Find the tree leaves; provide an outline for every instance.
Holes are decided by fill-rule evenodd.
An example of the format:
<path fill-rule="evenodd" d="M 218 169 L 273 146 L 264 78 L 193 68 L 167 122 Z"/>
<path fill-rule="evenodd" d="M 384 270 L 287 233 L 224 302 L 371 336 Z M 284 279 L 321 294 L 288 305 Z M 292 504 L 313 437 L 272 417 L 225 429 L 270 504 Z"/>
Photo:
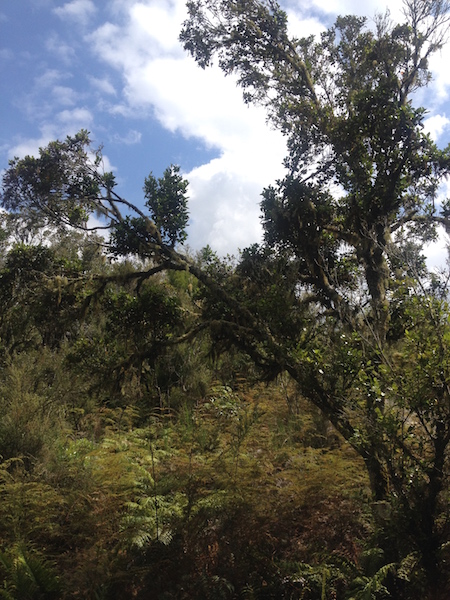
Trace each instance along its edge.
<path fill-rule="evenodd" d="M 157 179 L 151 174 L 146 178 L 144 188 L 145 196 L 147 200 L 146 205 L 149 209 L 156 226 L 160 231 L 164 241 L 173 247 L 177 243 L 181 243 L 185 241 L 187 237 L 186 228 L 188 222 L 187 199 L 186 194 L 188 183 L 180 174 L 180 168 L 173 165 L 165 170 L 162 178 Z"/>

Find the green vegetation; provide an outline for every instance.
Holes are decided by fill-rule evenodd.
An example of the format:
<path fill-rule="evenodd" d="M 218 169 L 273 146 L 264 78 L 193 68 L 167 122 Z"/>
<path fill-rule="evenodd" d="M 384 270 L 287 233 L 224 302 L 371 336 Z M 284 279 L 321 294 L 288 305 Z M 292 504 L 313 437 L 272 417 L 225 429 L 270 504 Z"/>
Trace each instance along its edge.
<path fill-rule="evenodd" d="M 220 260 L 209 247 L 194 256 L 183 250 L 187 224 L 187 183 L 172 165 L 159 180 L 150 174 L 144 185 L 145 209 L 139 209 L 118 194 L 113 174 L 101 172 L 101 150 L 92 150 L 86 130 L 41 149 L 39 156 L 12 160 L 3 177 L 0 282 L 0 400 L 3 414 L 0 426 L 0 567 L 3 598 L 132 598 L 413 599 L 445 599 L 450 593 L 448 570 L 449 546 L 450 343 L 448 277 L 427 273 L 422 251 L 441 225 L 450 226 L 448 205 L 438 203 L 438 187 L 450 171 L 450 149 L 439 149 L 423 131 L 424 110 L 414 107 L 411 94 L 429 81 L 428 58 L 444 44 L 450 6 L 443 0 L 406 0 L 404 25 L 379 16 L 371 30 L 362 18 L 344 17 L 318 39 L 295 39 L 288 36 L 286 15 L 273 0 L 193 1 L 180 38 L 202 68 L 217 58 L 225 73 L 236 72 L 247 101 L 261 103 L 288 139 L 287 177 L 262 193 L 264 242 L 244 250 L 235 261 Z M 90 227 L 94 215 L 103 225 Z"/>
<path fill-rule="evenodd" d="M 123 331 L 139 304 L 147 306 L 147 297 L 157 288 L 161 320 L 172 321 L 173 311 L 164 312 L 169 294 L 184 296 L 183 291 L 164 280 L 143 287 L 141 294 L 107 291 L 96 307 L 78 321 L 78 332 L 50 349 L 34 326 L 34 348 L 3 353 L 2 382 L 0 387 L 3 415 L 0 430 L 1 463 L 0 468 L 0 520 L 2 595 L 7 598 L 108 598 L 313 597 L 326 575 L 326 590 L 343 589 L 361 571 L 357 565 L 367 537 L 372 535 L 367 477 L 357 456 L 335 436 L 319 414 L 312 413 L 287 378 L 269 386 L 253 384 L 252 367 L 243 356 L 229 355 L 212 362 L 207 337 L 156 350 L 162 323 L 155 322 L 148 332 L 135 327 L 126 340 Z M 155 301 L 147 314 L 155 315 Z"/>

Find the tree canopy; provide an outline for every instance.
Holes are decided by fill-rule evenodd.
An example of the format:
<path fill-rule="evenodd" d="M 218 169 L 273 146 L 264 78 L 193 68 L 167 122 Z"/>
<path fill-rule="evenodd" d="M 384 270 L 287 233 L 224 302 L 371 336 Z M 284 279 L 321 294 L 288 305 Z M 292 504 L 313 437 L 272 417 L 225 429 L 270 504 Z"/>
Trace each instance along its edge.
<path fill-rule="evenodd" d="M 243 264 L 258 264 L 263 254 L 288 269 L 292 303 L 288 314 L 301 313 L 307 305 L 309 318 L 315 317 L 314 333 L 296 335 L 293 343 L 288 336 L 277 336 L 283 349 L 280 366 L 287 368 L 302 390 L 328 417 L 365 460 L 371 479 L 375 498 L 410 515 L 410 536 L 415 528 L 424 561 L 437 554 L 438 525 L 430 513 L 436 510 L 441 495 L 450 433 L 448 407 L 447 387 L 445 334 L 448 317 L 446 300 L 423 283 L 424 266 L 419 254 L 425 242 L 435 237 L 437 224 L 448 226 L 446 202 L 438 202 L 438 188 L 449 172 L 450 148 L 439 149 L 423 130 L 424 110 L 413 105 L 413 92 L 429 83 L 428 59 L 446 40 L 449 16 L 448 2 L 404 1 L 405 23 L 393 24 L 388 15 L 378 16 L 370 29 L 365 18 L 341 17 L 319 38 L 297 39 L 289 36 L 286 16 L 276 2 L 203 0 L 188 3 L 189 15 L 180 37 L 186 48 L 203 68 L 216 59 L 225 73 L 236 72 L 246 100 L 266 105 L 270 120 L 287 136 L 289 152 L 286 162 L 288 176 L 263 192 L 262 209 L 264 244 L 257 253 L 243 255 Z M 421 370 L 410 353 L 411 341 L 430 334 L 417 333 L 426 322 L 433 323 L 433 335 L 441 353 L 434 376 L 427 368 L 427 384 L 419 384 L 416 378 Z M 404 368 L 414 371 L 416 389 L 431 386 L 435 412 L 426 400 L 410 403 L 417 396 L 404 379 Z M 411 319 L 399 335 L 399 320 Z M 408 358 L 399 365 L 396 358 L 407 350 Z M 411 498 L 412 487 L 422 500 Z M 424 357 L 416 345 L 413 355 Z"/>
<path fill-rule="evenodd" d="M 389 275 L 387 261 L 394 233 L 396 249 L 400 246 L 401 232 L 417 236 L 421 243 L 434 237 L 436 225 L 443 217 L 436 199 L 438 188 L 449 169 L 449 149 L 440 150 L 423 131 L 424 109 L 414 107 L 411 94 L 429 81 L 428 57 L 443 45 L 447 28 L 448 6 L 442 2 L 404 2 L 406 22 L 398 25 L 391 23 L 387 15 L 376 19 L 374 31 L 369 29 L 365 18 L 342 17 L 317 40 L 313 36 L 299 40 L 288 36 L 286 16 L 275 1 L 224 2 L 207 0 L 188 3 L 190 16 L 181 34 L 185 47 L 203 68 L 216 56 L 225 73 L 236 72 L 247 102 L 258 102 L 267 107 L 270 119 L 287 136 L 289 152 L 286 162 L 289 172 L 286 178 L 264 192 L 262 206 L 265 241 L 268 247 L 290 253 L 298 263 L 300 279 L 313 287 L 324 305 L 350 318 L 352 311 L 344 290 L 355 285 L 362 268 L 380 335 L 384 337 L 387 324 L 386 295 Z"/>

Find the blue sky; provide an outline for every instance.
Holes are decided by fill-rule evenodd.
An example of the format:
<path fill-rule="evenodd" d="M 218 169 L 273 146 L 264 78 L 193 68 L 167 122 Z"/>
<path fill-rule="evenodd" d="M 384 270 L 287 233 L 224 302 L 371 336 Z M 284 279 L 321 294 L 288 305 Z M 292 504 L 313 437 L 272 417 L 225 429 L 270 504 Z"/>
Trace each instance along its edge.
<path fill-rule="evenodd" d="M 285 148 L 283 137 L 266 125 L 265 114 L 261 109 L 245 106 L 232 78 L 226 78 L 216 69 L 200 70 L 178 43 L 178 34 L 186 14 L 183 0 L 95 0 L 0 0 L 0 169 L 5 168 L 10 157 L 36 153 L 39 147 L 84 128 L 90 130 L 95 144 L 103 144 L 106 166 L 115 171 L 121 193 L 132 202 L 141 203 L 144 178 L 152 171 L 158 177 L 169 164 L 179 164 L 190 185 L 190 222 L 188 243 L 193 250 L 209 244 L 220 253 L 232 253 L 260 239 L 259 203 L 261 190 L 283 174 L 282 164 Z M 285 0 L 280 3 L 287 11 L 292 32 L 299 36 L 318 33 L 333 22 L 338 14 L 364 14 L 371 16 L 385 7 L 373 0 Z M 450 139 L 449 119 L 450 51 L 447 47 L 432 60 L 434 82 L 418 101 L 429 108 L 427 128 L 440 145 L 446 145 Z M 398 18 L 401 4 L 398 0 L 389 2 L 392 18 Z M 433 248 L 428 252 L 432 256 L 440 250 Z"/>

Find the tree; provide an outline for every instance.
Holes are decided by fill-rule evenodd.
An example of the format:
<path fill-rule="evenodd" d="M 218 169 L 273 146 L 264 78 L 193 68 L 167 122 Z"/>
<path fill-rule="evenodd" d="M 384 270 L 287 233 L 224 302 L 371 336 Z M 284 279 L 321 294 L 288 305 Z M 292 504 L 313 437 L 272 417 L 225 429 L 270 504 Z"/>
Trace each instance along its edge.
<path fill-rule="evenodd" d="M 149 235 L 153 242 L 152 251 L 159 251 L 163 241 L 171 247 L 187 238 L 185 230 L 188 221 L 187 204 L 187 181 L 179 174 L 180 168 L 173 165 L 166 169 L 162 178 L 157 179 L 151 174 L 146 178 L 144 189 L 150 214 L 146 215 L 115 192 L 116 184 L 113 173 L 101 171 L 102 159 L 101 148 L 91 150 L 89 134 L 85 129 L 74 136 L 67 136 L 66 141 L 53 141 L 45 148 L 40 148 L 38 157 L 16 158 L 10 161 L 9 167 L 3 177 L 1 205 L 31 230 L 40 229 L 49 224 L 63 228 L 78 228 L 88 231 L 112 229 L 118 252 L 138 252 L 140 236 L 145 240 Z M 128 244 L 135 243 L 134 247 L 120 247 L 122 230 L 132 229 L 135 233 L 134 240 L 128 239 Z M 93 213 L 104 219 L 104 225 L 89 227 L 88 220 Z M 138 217 L 133 219 L 122 215 L 119 206 L 126 210 L 131 209 Z"/>
<path fill-rule="evenodd" d="M 200 263 L 184 255 L 173 246 L 184 238 L 186 186 L 172 167 L 159 182 L 151 176 L 144 187 L 149 215 L 117 195 L 113 175 L 100 173 L 101 151 L 89 158 L 89 138 L 85 132 L 41 150 L 39 158 L 14 159 L 5 174 L 1 205 L 24 220 L 33 212 L 59 225 L 87 227 L 89 213 L 100 213 L 112 234 L 105 246 L 113 255 L 137 255 L 145 261 L 142 269 L 123 276 L 107 274 L 94 278 L 99 294 L 108 282 L 142 281 L 164 270 L 187 271 L 199 280 L 198 320 L 171 342 L 184 341 L 207 327 L 216 350 L 233 345 L 248 353 L 267 380 L 287 371 L 304 397 L 317 407 L 364 460 L 372 487 L 374 517 L 378 525 L 378 540 L 386 565 L 397 564 L 397 577 L 392 576 L 391 591 L 397 597 L 446 597 L 445 554 L 450 535 L 445 517 L 450 436 L 450 333 L 446 283 L 427 275 L 421 251 L 424 242 L 434 237 L 438 225 L 450 226 L 448 205 L 437 203 L 439 186 L 450 170 L 450 149 L 440 150 L 423 131 L 424 110 L 413 106 L 412 94 L 430 80 L 427 61 L 445 42 L 449 4 L 443 0 L 405 0 L 405 24 L 395 25 L 386 17 L 378 17 L 372 30 L 363 18 L 343 17 L 317 40 L 313 37 L 299 40 L 288 36 L 286 15 L 274 0 L 200 0 L 188 3 L 189 15 L 180 37 L 203 68 L 217 58 L 225 73 L 236 72 L 247 101 L 264 104 L 273 123 L 286 135 L 288 143 L 287 176 L 263 192 L 262 207 L 265 242 L 244 251 L 235 269 L 205 252 Z M 175 197 L 174 227 L 164 222 L 161 211 L 170 210 Z"/>
<path fill-rule="evenodd" d="M 85 149 L 89 142 L 87 131 L 81 131 L 64 142 L 55 141 L 49 144 L 45 149 L 41 148 L 39 158 L 28 156 L 21 160 L 15 159 L 10 162 L 10 166 L 3 178 L 2 205 L 5 209 L 13 213 L 20 212 L 20 219 L 27 222 L 28 227 L 42 228 L 47 224 L 65 226 L 63 225 L 81 226 L 85 225 L 89 214 L 94 208 L 102 213 L 102 208 L 96 202 L 102 184 L 108 191 L 113 185 L 113 177 L 108 173 L 101 177 L 95 177 L 101 159 L 99 153 L 88 156 Z"/>
<path fill-rule="evenodd" d="M 288 36 L 286 15 L 274 0 L 225 2 L 220 0 L 188 1 L 189 17 L 180 36 L 185 47 L 203 68 L 217 55 L 224 73 L 236 72 L 247 102 L 258 102 L 267 107 L 271 120 L 287 136 L 289 151 L 286 163 L 290 173 L 282 182 L 264 191 L 262 206 L 266 246 L 289 253 L 298 263 L 300 281 L 312 287 L 323 305 L 346 321 L 352 321 L 353 308 L 340 288 L 357 284 L 361 275 L 367 284 L 377 334 L 383 341 L 388 326 L 387 291 L 389 277 L 388 252 L 394 232 L 416 233 L 422 242 L 433 237 L 436 223 L 441 221 L 435 203 L 438 187 L 449 166 L 449 150 L 440 151 L 422 131 L 424 110 L 413 107 L 410 93 L 429 82 L 428 57 L 442 46 L 445 38 L 448 6 L 446 2 L 407 0 L 404 5 L 407 23 L 395 27 L 386 16 L 376 18 L 376 32 L 366 29 L 366 19 L 351 17 L 338 18 L 337 23 L 316 41 L 313 36 L 300 40 Z"/>
<path fill-rule="evenodd" d="M 418 549 L 431 586 L 436 582 L 439 553 L 447 533 L 439 521 L 439 505 L 444 499 L 450 426 L 447 364 L 448 308 L 446 300 L 417 283 L 425 274 L 419 254 L 424 242 L 434 238 L 437 224 L 448 226 L 448 208 L 437 203 L 439 185 L 449 172 L 450 149 L 440 150 L 423 131 L 424 109 L 413 106 L 412 93 L 429 82 L 428 58 L 443 46 L 448 28 L 449 3 L 442 1 L 405 0 L 404 7 L 405 24 L 391 24 L 388 15 L 376 17 L 373 31 L 361 17 L 341 17 L 319 38 L 295 39 L 288 35 L 286 15 L 274 0 L 247 0 L 241 1 L 203 0 L 188 2 L 189 16 L 180 35 L 185 47 L 204 69 L 216 58 L 224 73 L 236 73 L 246 101 L 264 104 L 273 123 L 286 135 L 288 143 L 287 176 L 263 192 L 262 208 L 264 232 L 264 246 L 245 254 L 238 270 L 248 288 L 258 283 L 261 294 L 252 301 L 253 314 L 260 315 L 273 338 L 256 348 L 255 341 L 234 335 L 235 340 L 248 348 L 262 365 L 287 370 L 299 384 L 302 393 L 317 405 L 365 460 L 376 503 L 388 503 L 397 531 L 388 533 L 384 545 L 395 561 Z M 290 336 L 278 328 L 279 314 L 271 317 L 260 306 L 267 301 L 267 292 L 282 276 L 290 305 L 284 303 L 282 320 L 291 332 Z M 422 335 L 433 346 L 436 359 L 416 345 Z M 304 334 L 301 322 L 310 324 L 313 317 L 317 323 Z M 414 382 L 414 387 L 405 381 L 405 365 Z"/>
<path fill-rule="evenodd" d="M 156 225 L 163 235 L 164 240 L 168 243 L 173 246 L 177 243 L 186 241 L 187 235 L 185 229 L 188 222 L 187 200 L 186 196 L 187 188 L 187 181 L 182 179 L 180 172 L 180 167 L 172 165 L 164 171 L 163 177 L 157 180 L 151 173 L 146 179 L 144 188 L 145 196 L 147 200 L 146 205 L 149 209 Z"/>

